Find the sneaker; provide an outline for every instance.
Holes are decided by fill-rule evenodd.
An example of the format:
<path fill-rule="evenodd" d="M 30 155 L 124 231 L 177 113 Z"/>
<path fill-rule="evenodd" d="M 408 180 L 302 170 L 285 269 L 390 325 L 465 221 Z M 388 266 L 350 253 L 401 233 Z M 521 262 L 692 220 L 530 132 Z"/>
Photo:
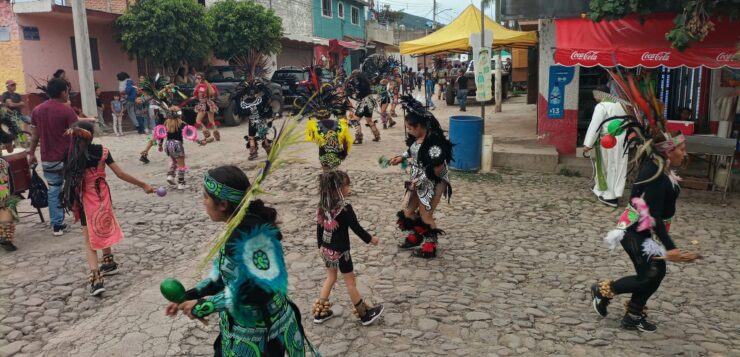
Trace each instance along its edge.
<path fill-rule="evenodd" d="M 140 157 L 139 161 L 140 161 L 145 164 L 151 163 L 150 162 L 150 161 L 147 156 L 142 154 Z"/>
<path fill-rule="evenodd" d="M 0 242 L 0 246 L 2 246 L 2 248 L 9 252 L 16 251 L 17 249 L 17 248 L 11 241 L 5 240 L 1 240 Z"/>
<path fill-rule="evenodd" d="M 176 184 L 175 177 L 172 175 L 168 175 L 166 179 L 166 180 L 170 185 L 174 185 Z"/>
<path fill-rule="evenodd" d="M 638 330 L 644 332 L 654 332 L 657 330 L 657 326 L 651 323 L 646 320 L 645 316 L 641 316 L 633 315 L 626 313 L 620 325 L 625 329 L 630 330 Z"/>
<path fill-rule="evenodd" d="M 384 310 L 384 309 L 383 305 L 378 305 L 371 308 L 367 309 L 365 315 L 360 318 L 362 325 L 366 326 L 371 325 L 374 321 L 378 319 Z"/>
<path fill-rule="evenodd" d="M 320 324 L 334 317 L 334 314 L 332 310 L 329 310 L 327 315 L 322 317 L 323 316 L 318 315 L 314 315 L 313 323 Z"/>
<path fill-rule="evenodd" d="M 103 262 L 104 263 L 100 265 L 100 271 L 102 276 L 109 276 L 114 275 L 118 273 L 118 265 L 113 259 L 111 255 L 110 259 L 105 259 L 108 257 L 104 257 Z"/>
<path fill-rule="evenodd" d="M 177 185 L 177 189 L 179 190 L 183 190 L 185 189 L 189 187 L 185 184 L 183 183 L 178 183 Z"/>
<path fill-rule="evenodd" d="M 389 122 L 389 125 L 387 125 L 391 128 L 393 128 L 396 124 L 396 122 L 391 119 Z"/>
<path fill-rule="evenodd" d="M 105 292 L 104 281 L 102 277 L 100 276 L 96 276 L 92 275 L 89 277 L 90 285 L 90 295 L 93 296 L 97 296 Z"/>
<path fill-rule="evenodd" d="M 610 207 L 614 207 L 614 208 L 618 207 L 618 200 L 616 199 L 606 199 L 601 196 L 598 196 L 598 200 L 604 204 Z"/>
<path fill-rule="evenodd" d="M 599 289 L 598 283 L 594 283 L 591 287 L 592 301 L 592 305 L 595 311 L 602 317 L 606 317 L 608 313 L 607 308 L 610 302 L 610 299 L 603 298 L 600 294 Z"/>
<path fill-rule="evenodd" d="M 67 228 L 67 225 L 65 224 L 61 224 L 63 225 L 54 225 L 53 228 L 53 235 L 56 236 L 62 236 Z"/>

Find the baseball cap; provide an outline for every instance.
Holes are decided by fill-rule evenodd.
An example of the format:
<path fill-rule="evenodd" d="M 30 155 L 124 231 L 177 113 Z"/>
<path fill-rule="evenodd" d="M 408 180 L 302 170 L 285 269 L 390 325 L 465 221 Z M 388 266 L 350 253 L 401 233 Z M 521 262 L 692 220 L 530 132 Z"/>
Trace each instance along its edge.
<path fill-rule="evenodd" d="M 6 87 L 7 86 L 15 85 L 17 83 L 12 80 L 7 80 L 5 83 Z"/>

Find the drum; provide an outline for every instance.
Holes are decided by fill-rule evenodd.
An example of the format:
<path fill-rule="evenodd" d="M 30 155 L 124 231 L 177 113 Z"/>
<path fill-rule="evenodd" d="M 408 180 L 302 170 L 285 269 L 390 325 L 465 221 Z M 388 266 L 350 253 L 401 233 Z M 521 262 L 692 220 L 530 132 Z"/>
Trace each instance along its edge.
<path fill-rule="evenodd" d="M 9 163 L 9 174 L 11 183 L 12 191 L 14 194 L 23 192 L 29 189 L 31 178 L 31 172 L 29 164 L 28 165 L 26 150 L 21 148 L 15 148 L 12 152 L 2 151 L 2 158 Z"/>

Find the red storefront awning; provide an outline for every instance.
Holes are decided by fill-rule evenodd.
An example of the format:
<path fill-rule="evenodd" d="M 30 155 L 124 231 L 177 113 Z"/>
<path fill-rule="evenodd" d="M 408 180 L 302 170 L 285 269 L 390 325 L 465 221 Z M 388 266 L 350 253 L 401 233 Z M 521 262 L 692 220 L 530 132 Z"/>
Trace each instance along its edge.
<path fill-rule="evenodd" d="M 725 66 L 740 69 L 740 61 L 733 60 L 740 37 L 740 22 L 730 22 L 726 16 L 721 20 L 713 19 L 715 27 L 703 41 L 694 43 L 682 53 L 673 47 L 665 36 L 673 27 L 674 13 L 659 13 L 648 15 L 642 25 L 636 15 L 617 20 L 594 22 L 589 19 L 555 19 L 556 42 L 555 63 L 567 66 L 579 65 L 589 67 L 597 66 L 612 67 L 616 65 L 627 67 L 641 66 L 651 68 L 662 66 L 673 68 L 683 66 L 717 68 Z"/>
<path fill-rule="evenodd" d="M 341 40 L 333 39 L 329 41 L 329 45 L 331 49 L 343 48 L 350 49 L 359 49 L 360 45 L 356 43 L 352 42 L 343 41 Z"/>

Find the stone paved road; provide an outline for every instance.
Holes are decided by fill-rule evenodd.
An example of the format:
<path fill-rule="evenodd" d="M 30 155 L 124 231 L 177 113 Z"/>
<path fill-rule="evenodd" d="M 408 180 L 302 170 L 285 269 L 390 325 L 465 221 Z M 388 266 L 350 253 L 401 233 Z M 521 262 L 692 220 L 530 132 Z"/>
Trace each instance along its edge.
<path fill-rule="evenodd" d="M 397 168 L 380 170 L 374 162 L 380 154 L 391 155 L 401 150 L 401 128 L 385 131 L 383 141 L 356 147 L 345 167 L 353 179 L 353 203 L 364 225 L 382 238 L 379 247 L 366 246 L 358 239 L 351 242 L 360 291 L 372 301 L 386 305 L 384 317 L 371 327 L 361 327 L 353 317 L 344 285 L 337 284 L 332 296 L 339 317 L 317 327 L 304 315 L 307 334 L 325 356 L 541 355 L 612 356 L 637 355 L 740 356 L 740 220 L 737 215 L 740 200 L 736 194 L 723 206 L 716 195 L 687 190 L 682 193 L 673 235 L 682 248 L 698 240 L 694 248 L 707 258 L 697 264 L 672 264 L 660 290 L 648 304 L 659 331 L 650 335 L 620 330 L 622 296 L 616 299 L 607 318 L 599 319 L 589 306 L 588 286 L 597 278 L 617 277 L 630 271 L 631 265 L 623 252 L 608 253 L 600 239 L 615 222 L 618 211 L 596 204 L 588 191 L 588 179 L 500 170 L 487 175 L 453 174 L 453 201 L 440 205 L 439 226 L 448 232 L 442 239 L 439 260 L 417 261 L 394 246 L 401 235 L 392 225 L 405 177 Z M 165 198 L 149 197 L 111 177 L 116 211 L 127 237 L 115 250 L 123 273 L 106 280 L 107 293 L 100 299 L 87 296 L 86 273 L 79 226 L 57 239 L 32 218 L 19 224 L 17 253 L 0 253 L 0 356 L 212 356 L 211 342 L 216 336 L 215 318 L 208 328 L 183 318 L 171 319 L 163 316 L 164 299 L 158 293 L 158 283 L 167 276 L 176 276 L 190 285 L 196 280 L 193 267 L 203 254 L 205 243 L 219 230 L 202 211 L 197 179 L 205 169 L 221 163 L 234 163 L 253 173 L 253 165 L 246 162 L 240 138 L 245 127 L 225 129 L 222 143 L 204 148 L 187 145 L 192 187 L 184 192 L 170 192 Z M 275 195 L 265 197 L 280 210 L 290 277 L 290 294 L 305 314 L 325 277 L 315 247 L 312 222 L 315 204 L 316 147 L 305 143 L 297 153 L 308 161 L 290 166 L 268 182 Z M 152 182 L 164 182 L 165 157 L 155 154 L 149 166 L 138 165 L 136 153 L 144 138 L 132 134 L 123 138 L 101 138 L 124 168 Z"/>

